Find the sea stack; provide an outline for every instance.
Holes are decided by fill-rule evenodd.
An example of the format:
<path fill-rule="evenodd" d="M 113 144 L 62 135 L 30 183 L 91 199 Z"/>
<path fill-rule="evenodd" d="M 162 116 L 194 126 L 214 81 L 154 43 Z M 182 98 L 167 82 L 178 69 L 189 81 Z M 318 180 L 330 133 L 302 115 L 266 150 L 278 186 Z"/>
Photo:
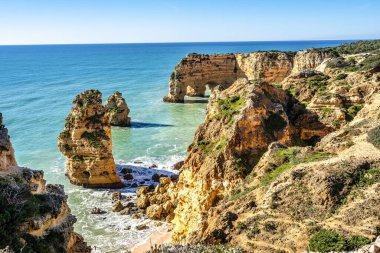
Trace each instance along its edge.
<path fill-rule="evenodd" d="M 113 95 L 109 96 L 105 104 L 106 111 L 108 115 L 111 126 L 130 127 L 131 123 L 131 118 L 129 117 L 129 113 L 130 111 L 126 102 L 121 93 L 117 91 Z"/>
<path fill-rule="evenodd" d="M 66 119 L 64 130 L 60 134 L 58 138 L 58 144 L 59 150 L 67 157 L 66 168 L 66 173 L 69 178 L 71 183 L 91 188 L 105 187 L 103 188 L 117 188 L 122 186 L 120 178 L 116 172 L 116 168 L 112 152 L 111 128 L 105 108 L 102 104 L 102 94 L 97 90 L 87 90 L 76 96 L 73 102 L 74 106 Z"/>

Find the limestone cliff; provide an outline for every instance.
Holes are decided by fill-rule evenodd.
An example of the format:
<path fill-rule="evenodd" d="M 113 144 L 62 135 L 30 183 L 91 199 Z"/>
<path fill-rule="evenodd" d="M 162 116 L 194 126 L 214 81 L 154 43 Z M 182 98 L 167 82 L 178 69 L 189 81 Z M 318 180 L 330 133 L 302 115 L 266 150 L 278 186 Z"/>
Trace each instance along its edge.
<path fill-rule="evenodd" d="M 8 246 L 11 251 L 20 252 L 21 248 L 24 252 L 79 253 L 87 253 L 91 252 L 91 248 L 87 246 L 82 237 L 74 232 L 73 225 L 76 221 L 75 217 L 71 214 L 67 202 L 67 198 L 61 185 L 47 185 L 43 177 L 43 171 L 36 171 L 25 168 L 17 167 L 7 130 L 1 123 L 0 125 L 1 131 L 0 140 L 2 152 L 0 154 L 1 161 L 8 161 L 0 163 L 0 250 Z"/>
<path fill-rule="evenodd" d="M 59 149 L 67 158 L 66 166 L 67 170 L 66 173 L 69 178 L 71 183 L 88 187 L 121 187 L 122 183 L 117 173 L 112 153 L 112 148 L 111 129 L 108 117 L 102 102 L 101 93 L 96 90 L 88 90 L 78 95 L 74 100 L 74 106 L 66 120 L 65 126 L 58 138 L 58 145 Z"/>
<path fill-rule="evenodd" d="M 10 136 L 9 138 L 7 127 L 6 129 L 2 123 L 2 115 L 0 112 L 0 171 L 7 168 L 18 165 L 17 164 L 14 155 L 14 151 L 12 145 L 10 141 Z"/>
<path fill-rule="evenodd" d="M 169 95 L 163 98 L 165 102 L 183 102 L 185 96 L 204 96 L 207 86 L 211 89 L 218 85 L 222 88 L 227 88 L 236 80 L 243 77 L 252 80 L 262 79 L 269 82 L 278 83 L 282 81 L 292 73 L 296 73 L 302 70 L 317 68 L 328 57 L 327 53 L 314 50 L 307 50 L 298 52 L 258 52 L 246 54 L 220 54 L 216 55 L 194 54 L 190 54 L 180 61 L 176 67 L 170 78 L 169 85 Z"/>
<path fill-rule="evenodd" d="M 276 63 L 271 63 L 270 71 L 262 71 L 262 67 L 244 67 L 230 54 L 224 56 L 237 65 L 233 83 L 213 82 L 213 91 L 208 104 L 206 119 L 196 132 L 193 142 L 188 148 L 189 154 L 181 168 L 178 183 L 168 190 L 176 205 L 172 241 L 192 243 L 227 243 L 233 246 L 242 247 L 249 252 L 267 252 L 344 251 L 356 249 L 374 240 L 380 233 L 380 141 L 379 133 L 380 121 L 380 41 L 349 44 L 335 48 L 306 50 L 295 54 L 274 52 L 254 53 L 255 57 L 263 56 L 261 61 L 266 62 L 268 55 L 276 54 Z M 217 75 L 220 65 L 213 64 L 212 56 L 189 55 L 186 60 L 178 65 L 171 78 L 172 89 L 167 101 L 180 101 L 186 93 L 187 84 L 206 84 Z M 247 69 L 255 69 L 247 79 Z M 226 64 L 222 56 L 218 54 L 218 60 Z M 206 71 L 202 71 L 201 65 L 206 65 Z M 257 77 L 273 81 L 257 80 Z M 251 66 L 260 66 L 260 62 Z M 224 65 L 223 70 L 230 69 Z"/>
<path fill-rule="evenodd" d="M 111 125 L 116 126 L 125 127 L 129 127 L 131 124 L 131 119 L 129 116 L 130 109 L 129 109 L 127 104 L 122 96 L 122 93 L 118 92 L 116 92 L 110 96 L 109 97 L 106 102 L 105 105 L 106 112 L 108 116 Z"/>
<path fill-rule="evenodd" d="M 252 168 L 258 161 L 272 141 L 278 141 L 289 146 L 303 144 L 314 144 L 331 130 L 319 122 L 315 114 L 309 112 L 291 96 L 284 91 L 264 82 L 250 82 L 246 79 L 239 79 L 232 86 L 220 92 L 215 91 L 209 102 L 207 115 L 204 123 L 200 126 L 195 135 L 194 140 L 188 150 L 189 154 L 182 167 L 177 187 L 178 191 L 177 206 L 175 212 L 173 236 L 174 241 L 199 241 L 202 237 L 202 232 L 210 225 L 206 222 L 210 210 L 225 198 L 225 194 L 236 187 L 251 172 Z"/>

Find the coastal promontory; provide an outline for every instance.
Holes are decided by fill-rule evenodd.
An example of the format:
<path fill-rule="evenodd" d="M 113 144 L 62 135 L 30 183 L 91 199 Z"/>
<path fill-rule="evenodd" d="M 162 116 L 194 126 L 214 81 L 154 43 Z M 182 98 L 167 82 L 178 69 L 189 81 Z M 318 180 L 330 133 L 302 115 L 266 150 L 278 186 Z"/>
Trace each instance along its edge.
<path fill-rule="evenodd" d="M 380 95 L 380 41 L 364 41 L 331 48 L 313 49 L 296 52 L 259 52 L 251 54 L 200 55 L 192 54 L 183 59 L 173 72 L 170 81 L 170 92 L 164 101 L 173 102 L 182 102 L 185 96 L 202 96 L 207 84 L 212 90 L 204 122 L 200 125 L 188 150 L 189 154 L 181 166 L 178 182 L 165 190 L 172 197 L 171 202 L 175 204 L 172 235 L 173 243 L 204 243 L 240 247 L 249 252 L 378 252 L 380 245 Z M 148 198 L 154 198 L 159 193 L 151 193 Z"/>
<path fill-rule="evenodd" d="M 67 203 L 67 198 L 62 185 L 54 185 L 46 184 L 44 177 L 44 172 L 21 167 L 17 166 L 7 129 L 2 123 L 2 117 L 0 113 L 0 221 L 0 250 L 6 248 L 7 252 L 37 252 L 66 253 L 90 253 L 91 249 L 84 241 L 81 235 L 74 232 L 74 225 L 76 218 L 72 215 Z"/>

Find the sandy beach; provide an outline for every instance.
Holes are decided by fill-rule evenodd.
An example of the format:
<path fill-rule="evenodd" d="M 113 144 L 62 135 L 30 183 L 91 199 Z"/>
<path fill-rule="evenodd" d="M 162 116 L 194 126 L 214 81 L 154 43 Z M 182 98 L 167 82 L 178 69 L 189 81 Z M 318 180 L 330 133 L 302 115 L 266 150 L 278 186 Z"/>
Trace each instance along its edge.
<path fill-rule="evenodd" d="M 162 231 L 156 231 L 152 233 L 149 237 L 131 247 L 130 250 L 133 253 L 143 253 L 149 250 L 155 245 L 159 245 L 167 243 L 170 243 L 171 239 L 171 232 L 168 232 L 164 230 Z"/>

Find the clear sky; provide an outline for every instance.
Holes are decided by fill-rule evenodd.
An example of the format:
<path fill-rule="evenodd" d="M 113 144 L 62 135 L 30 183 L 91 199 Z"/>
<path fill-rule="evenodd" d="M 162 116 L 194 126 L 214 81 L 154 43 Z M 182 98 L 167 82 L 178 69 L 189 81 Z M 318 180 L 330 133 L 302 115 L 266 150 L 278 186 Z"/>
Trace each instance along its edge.
<path fill-rule="evenodd" d="M 206 41 L 246 41 L 269 40 L 308 40 L 331 39 L 363 39 L 380 38 L 380 0 L 0 0 L 0 44 L 55 44 L 78 43 L 117 43 L 140 42 L 183 42 Z"/>

